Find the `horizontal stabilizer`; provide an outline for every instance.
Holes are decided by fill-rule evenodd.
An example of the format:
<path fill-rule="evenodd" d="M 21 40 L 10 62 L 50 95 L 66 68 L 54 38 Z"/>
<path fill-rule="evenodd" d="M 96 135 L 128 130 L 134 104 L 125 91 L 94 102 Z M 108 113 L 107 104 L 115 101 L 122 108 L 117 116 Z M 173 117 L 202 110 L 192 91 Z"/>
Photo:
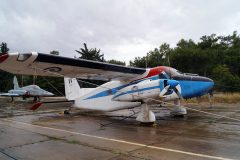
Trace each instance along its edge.
<path fill-rule="evenodd" d="M 62 101 L 54 101 L 42 102 L 38 102 L 33 105 L 30 109 L 31 110 L 35 110 L 39 108 L 42 104 L 56 103 L 60 103 L 71 102 L 75 102 L 73 101 L 64 100 Z"/>

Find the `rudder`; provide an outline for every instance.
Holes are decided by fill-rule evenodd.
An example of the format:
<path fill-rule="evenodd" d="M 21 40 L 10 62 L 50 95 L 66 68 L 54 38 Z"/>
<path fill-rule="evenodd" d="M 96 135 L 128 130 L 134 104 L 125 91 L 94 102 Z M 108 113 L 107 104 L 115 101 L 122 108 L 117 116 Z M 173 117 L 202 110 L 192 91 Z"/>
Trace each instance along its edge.
<path fill-rule="evenodd" d="M 72 78 L 64 77 L 65 93 L 66 98 L 69 100 L 73 100 L 79 97 L 83 94 L 78 83 L 78 82 L 76 78 Z"/>

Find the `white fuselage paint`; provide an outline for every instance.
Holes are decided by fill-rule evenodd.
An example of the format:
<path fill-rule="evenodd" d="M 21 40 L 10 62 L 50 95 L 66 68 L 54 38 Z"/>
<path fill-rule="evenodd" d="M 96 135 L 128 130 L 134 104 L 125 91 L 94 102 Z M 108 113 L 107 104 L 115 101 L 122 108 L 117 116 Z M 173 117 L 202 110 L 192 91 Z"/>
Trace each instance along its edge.
<path fill-rule="evenodd" d="M 113 100 L 120 101 L 133 101 L 140 100 L 148 98 L 156 98 L 159 96 L 160 90 L 160 80 L 155 80 L 153 81 L 149 80 L 145 80 L 136 84 L 131 85 L 119 90 L 120 91 L 116 93 L 113 99 Z"/>
<path fill-rule="evenodd" d="M 103 111 L 111 111 L 123 109 L 136 107 L 141 105 L 141 100 L 144 100 L 149 98 L 151 99 L 155 99 L 159 98 L 159 95 L 161 91 L 161 86 L 160 88 L 161 82 L 163 80 L 145 80 L 136 84 L 130 85 L 123 88 L 119 90 L 116 90 L 116 92 L 113 92 L 116 88 L 121 87 L 128 84 L 120 81 L 111 81 L 91 90 L 84 94 L 84 88 L 80 88 L 80 92 L 77 92 L 76 89 L 78 87 L 70 88 L 71 92 L 72 91 L 75 93 L 80 93 L 78 98 L 74 98 L 74 107 L 84 109 Z M 162 97 L 164 101 L 171 100 L 175 100 L 179 98 L 177 94 L 174 92 L 170 94 L 163 97 Z M 134 91 L 136 88 L 136 92 Z M 66 80 L 65 83 L 67 82 Z M 75 95 L 77 94 L 72 94 Z"/>
<path fill-rule="evenodd" d="M 124 85 L 124 83 L 119 81 L 110 81 L 94 89 L 90 92 L 80 97 L 75 99 L 74 107 L 84 109 L 94 110 L 103 111 L 111 111 L 123 109 L 136 107 L 141 105 L 141 103 L 139 102 L 125 102 L 113 101 L 112 99 L 114 95 L 110 93 L 110 94 L 106 96 L 97 95 L 99 94 L 112 89 Z M 91 97 L 96 96 L 93 98 Z"/>

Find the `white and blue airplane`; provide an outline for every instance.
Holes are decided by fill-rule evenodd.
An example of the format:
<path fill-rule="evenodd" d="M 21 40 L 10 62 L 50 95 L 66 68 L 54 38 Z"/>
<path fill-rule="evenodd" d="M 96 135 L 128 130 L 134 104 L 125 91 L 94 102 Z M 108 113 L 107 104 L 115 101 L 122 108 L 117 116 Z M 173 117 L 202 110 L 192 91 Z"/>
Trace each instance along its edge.
<path fill-rule="evenodd" d="M 19 85 L 16 76 L 14 76 L 13 80 L 14 88 L 8 91 L 8 93 L 1 93 L 0 96 L 11 97 L 13 102 L 13 98 L 16 97 L 22 97 L 24 99 L 31 97 L 33 97 L 35 102 L 36 101 L 39 100 L 40 102 L 40 97 L 45 97 L 54 96 L 54 94 L 43 89 L 36 85 L 30 85 L 22 87 L 19 87 Z"/>
<path fill-rule="evenodd" d="M 153 100 L 170 101 L 174 101 L 175 106 L 172 109 L 172 115 L 184 115 L 188 113 L 185 107 L 181 106 L 180 101 L 183 97 L 184 99 L 198 97 L 209 93 L 215 84 L 211 79 L 193 74 L 184 74 L 173 68 L 164 66 L 161 66 L 153 68 L 144 68 L 128 67 L 112 64 L 81 59 L 77 59 L 34 52 L 30 53 L 11 53 L 0 56 L 0 69 L 16 74 L 36 75 L 45 76 L 60 76 L 64 77 L 66 99 L 74 102 L 73 107 L 84 109 L 102 111 L 112 111 L 126 109 L 128 108 L 141 107 L 141 112 L 138 113 L 136 120 L 142 122 L 154 122 L 156 119 L 154 114 L 147 105 L 149 101 Z M 104 84 L 95 88 L 80 88 L 80 87 L 76 78 L 85 79 L 104 80 L 109 81 Z M 37 103 L 32 109 L 38 108 L 43 103 Z"/>

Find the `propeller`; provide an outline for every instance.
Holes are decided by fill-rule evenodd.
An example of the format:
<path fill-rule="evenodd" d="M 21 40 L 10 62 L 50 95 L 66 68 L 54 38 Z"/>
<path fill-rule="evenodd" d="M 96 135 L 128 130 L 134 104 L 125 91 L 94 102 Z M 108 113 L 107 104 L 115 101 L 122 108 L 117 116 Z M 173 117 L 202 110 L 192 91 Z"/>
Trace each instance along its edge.
<path fill-rule="evenodd" d="M 165 87 L 164 88 L 160 93 L 159 96 L 162 97 L 165 95 L 170 87 L 170 85 L 169 85 Z"/>
<path fill-rule="evenodd" d="M 177 95 L 178 95 L 179 99 L 183 99 L 182 95 L 181 94 L 177 88 L 176 87 L 172 90 L 174 90 Z"/>
<path fill-rule="evenodd" d="M 177 94 L 180 99 L 182 99 L 182 96 L 177 86 L 179 86 L 179 82 L 175 80 L 164 80 L 164 87 L 162 91 L 160 92 L 159 96 L 162 97 L 171 89 Z"/>

